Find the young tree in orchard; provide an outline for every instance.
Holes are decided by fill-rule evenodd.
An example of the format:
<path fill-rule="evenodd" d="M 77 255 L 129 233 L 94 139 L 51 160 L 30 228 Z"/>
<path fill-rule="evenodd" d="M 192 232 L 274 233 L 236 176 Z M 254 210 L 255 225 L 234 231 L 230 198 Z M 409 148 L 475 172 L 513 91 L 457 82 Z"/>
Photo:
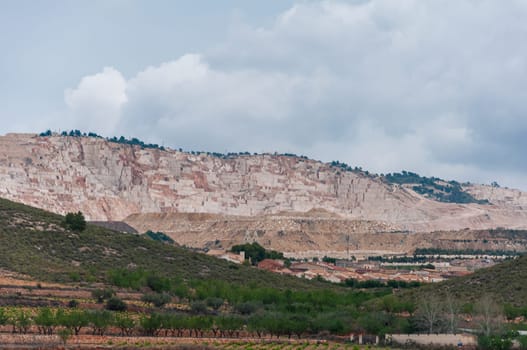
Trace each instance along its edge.
<path fill-rule="evenodd" d="M 81 329 L 88 326 L 90 322 L 90 315 L 87 311 L 79 310 L 72 310 L 64 315 L 62 322 L 64 326 L 72 331 L 75 335 L 79 335 Z"/>

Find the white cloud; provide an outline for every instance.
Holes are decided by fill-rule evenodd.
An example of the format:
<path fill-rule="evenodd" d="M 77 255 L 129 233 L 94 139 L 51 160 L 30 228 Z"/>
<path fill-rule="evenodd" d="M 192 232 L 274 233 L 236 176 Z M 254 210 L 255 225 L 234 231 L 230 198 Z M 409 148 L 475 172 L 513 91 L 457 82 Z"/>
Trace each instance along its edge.
<path fill-rule="evenodd" d="M 355 2 L 328 1 L 299 3 L 279 16 L 271 27 L 254 29 L 249 23 L 235 26 L 230 37 L 205 53 L 184 55 L 172 61 L 149 67 L 127 80 L 116 69 L 106 68 L 101 73 L 83 78 L 76 89 L 66 92 L 66 101 L 76 119 L 78 127 L 103 131 L 107 134 L 136 136 L 149 141 L 189 149 L 221 151 L 274 151 L 302 153 L 325 160 L 337 159 L 378 172 L 398 171 L 403 168 L 431 175 L 475 181 L 508 180 L 527 188 L 522 176 L 527 167 L 524 163 L 522 150 L 526 148 L 527 48 L 523 43 L 527 33 L 527 7 L 524 2 L 468 1 L 375 0 Z"/>
<path fill-rule="evenodd" d="M 102 72 L 82 78 L 77 88 L 66 90 L 64 96 L 65 101 L 71 112 L 74 119 L 72 125 L 84 131 L 94 131 L 104 133 L 110 133 L 115 131 L 115 127 L 120 118 L 120 110 L 122 105 L 127 102 L 126 90 L 126 81 L 120 72 L 111 67 L 105 67 Z"/>

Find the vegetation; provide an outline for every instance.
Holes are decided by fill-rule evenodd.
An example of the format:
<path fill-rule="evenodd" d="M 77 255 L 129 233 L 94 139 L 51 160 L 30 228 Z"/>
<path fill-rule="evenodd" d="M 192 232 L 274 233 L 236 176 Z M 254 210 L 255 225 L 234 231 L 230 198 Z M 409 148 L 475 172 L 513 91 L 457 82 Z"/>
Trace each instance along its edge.
<path fill-rule="evenodd" d="M 333 162 L 329 163 L 331 167 L 337 168 L 343 171 L 347 171 L 352 172 L 361 173 L 367 176 L 368 176 L 371 174 L 367 171 L 362 171 L 364 170 L 360 167 L 352 167 L 347 164 L 343 162 L 337 161 L 331 161 Z"/>
<path fill-rule="evenodd" d="M 62 226 L 64 217 L 3 199 L 0 200 L 0 268 L 23 273 L 44 280 L 62 282 L 85 282 L 104 281 L 123 287 L 137 288 L 148 283 L 153 286 L 169 279 L 173 282 L 196 278 L 223 279 L 231 283 L 252 284 L 259 286 L 273 285 L 281 288 L 300 289 L 305 288 L 310 289 L 323 288 L 325 284 L 276 274 L 230 263 L 216 258 L 152 240 L 147 240 L 137 235 L 118 232 L 88 224 L 84 231 L 75 231 Z M 154 269 L 157 273 L 151 273 Z"/>
<path fill-rule="evenodd" d="M 162 232 L 154 232 L 150 230 L 149 230 L 144 234 L 142 235 L 145 237 L 151 239 L 155 241 L 159 241 L 164 243 L 173 244 L 175 243 L 173 239 L 172 239 L 168 236 Z"/>
<path fill-rule="evenodd" d="M 523 252 L 503 250 L 492 250 L 470 249 L 452 249 L 430 248 L 417 248 L 414 253 L 416 256 L 423 255 L 476 255 L 480 256 L 484 255 L 493 256 L 518 256 L 523 254 Z"/>
<path fill-rule="evenodd" d="M 156 144 L 146 143 L 136 138 L 127 139 L 126 137 L 122 136 L 118 138 L 114 136 L 115 137 L 110 138 L 106 138 L 107 141 L 117 143 L 130 145 L 134 146 L 138 146 L 144 149 L 150 148 L 155 149 L 165 150 L 165 148 Z M 101 136 L 93 132 L 82 132 L 79 130 L 62 131 L 60 136 L 79 137 L 87 137 L 102 138 Z M 53 136 L 53 132 L 49 129 L 39 134 L 40 137 L 48 137 Z"/>
<path fill-rule="evenodd" d="M 86 221 L 83 214 L 80 211 L 76 213 L 67 213 L 65 217 L 63 222 L 63 226 L 70 230 L 75 231 L 84 231 L 86 227 Z"/>
<path fill-rule="evenodd" d="M 253 265 L 257 265 L 261 261 L 265 259 L 284 259 L 283 254 L 279 252 L 271 250 L 267 250 L 256 242 L 248 243 L 240 245 L 234 245 L 230 250 L 235 253 L 239 253 L 243 251 L 246 259 L 250 260 Z"/>
<path fill-rule="evenodd" d="M 21 305 L 29 300 L 35 307 L 0 307 L 0 324 L 10 325 L 15 333 L 27 333 L 33 325 L 42 333 L 68 336 L 82 332 L 100 335 L 116 332 L 123 335 L 163 335 L 200 337 L 204 336 L 235 337 L 245 332 L 251 336 L 293 337 L 297 338 L 314 337 L 320 338 L 357 332 L 378 334 L 423 331 L 456 331 L 459 313 L 470 313 L 479 324 L 481 343 L 496 344 L 498 338 L 503 340 L 509 329 L 492 320 L 500 320 L 502 315 L 513 318 L 526 314 L 527 257 L 521 257 L 487 269 L 480 270 L 471 276 L 434 285 L 419 286 L 414 283 L 348 280 L 342 285 L 277 275 L 246 266 L 240 266 L 132 234 L 119 233 L 87 224 L 84 231 L 76 231 L 62 225 L 64 217 L 0 199 L 0 267 L 51 281 L 76 281 L 75 286 L 88 286 L 92 299 L 70 305 L 71 296 L 59 301 L 53 298 L 26 299 L 1 296 L 2 305 Z M 258 259 L 275 255 L 256 244 L 243 247 Z M 133 293 L 141 296 L 131 300 L 124 296 Z M 95 288 L 90 282 L 104 283 Z M 504 308 L 497 303 L 507 302 Z"/>
<path fill-rule="evenodd" d="M 412 256 L 392 256 L 388 257 L 382 256 L 372 256 L 368 257 L 368 260 L 371 261 L 387 262 L 392 263 L 423 263 L 428 261 L 427 257 L 421 256 L 420 256 L 416 254 Z"/>
<path fill-rule="evenodd" d="M 110 142 L 111 142 L 130 145 L 134 146 L 138 146 L 142 148 L 147 148 L 165 150 L 164 146 L 159 146 L 158 144 L 154 144 L 146 143 L 134 137 L 135 138 L 128 139 L 123 136 L 121 136 L 118 138 L 114 136 L 115 137 L 109 138 L 106 139 Z"/>
<path fill-rule="evenodd" d="M 527 300 L 527 256 L 521 256 L 515 259 L 509 260 L 491 267 L 477 270 L 473 274 L 459 278 L 451 279 L 439 284 L 428 285 L 424 285 L 420 288 L 407 291 L 403 293 L 402 297 L 414 300 L 419 300 L 428 295 L 433 294 L 439 297 L 443 297 L 448 294 L 455 295 L 460 302 L 467 304 L 473 303 L 481 298 L 485 295 L 490 295 L 496 302 L 509 304 L 515 307 L 522 307 L 526 306 L 525 300 Z"/>
<path fill-rule="evenodd" d="M 343 285 L 349 287 L 365 289 L 378 288 L 386 288 L 386 287 L 398 289 L 413 288 L 423 285 L 419 282 L 415 281 L 410 282 L 390 280 L 385 282 L 377 280 L 371 280 L 359 281 L 355 279 L 351 278 L 344 281 Z"/>
<path fill-rule="evenodd" d="M 421 176 L 415 173 L 402 170 L 404 171 L 400 173 L 385 174 L 384 180 L 389 183 L 396 184 L 413 185 L 412 189 L 416 192 L 437 201 L 451 203 L 467 203 L 488 204 L 488 200 L 478 200 L 468 193 L 464 191 L 460 183 L 456 181 L 447 181 L 433 177 L 430 178 Z"/>

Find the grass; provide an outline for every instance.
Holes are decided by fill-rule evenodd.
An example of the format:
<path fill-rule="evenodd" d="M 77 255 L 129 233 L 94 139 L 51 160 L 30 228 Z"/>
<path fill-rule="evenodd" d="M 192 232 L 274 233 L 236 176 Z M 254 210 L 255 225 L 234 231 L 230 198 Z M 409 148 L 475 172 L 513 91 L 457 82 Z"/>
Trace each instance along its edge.
<path fill-rule="evenodd" d="M 45 281 L 68 282 L 84 281 L 93 282 L 104 282 L 107 278 L 108 271 L 133 267 L 155 272 L 164 277 L 187 279 L 216 279 L 239 284 L 261 286 L 273 286 L 285 289 L 340 288 L 327 283 L 300 279 L 295 277 L 278 275 L 246 266 L 235 264 L 209 256 L 144 238 L 138 235 L 118 232 L 88 224 L 84 232 L 73 232 L 62 228 L 61 223 L 64 217 L 0 198 L 0 268 L 25 274 Z"/>

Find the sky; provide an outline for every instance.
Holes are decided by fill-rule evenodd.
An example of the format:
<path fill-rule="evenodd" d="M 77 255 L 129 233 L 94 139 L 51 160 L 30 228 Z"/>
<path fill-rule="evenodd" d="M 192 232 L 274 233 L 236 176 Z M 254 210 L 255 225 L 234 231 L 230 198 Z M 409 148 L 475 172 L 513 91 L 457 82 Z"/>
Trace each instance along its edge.
<path fill-rule="evenodd" d="M 358 0 L 352 1 L 236 0 L 231 1 L 127 0 L 0 0 L 0 133 L 79 129 L 107 136 L 126 136 L 185 150 L 225 152 L 268 152 L 293 153 L 324 161 L 338 160 L 379 174 L 407 170 L 425 175 L 478 183 L 497 181 L 500 185 L 527 190 L 527 0 Z"/>

